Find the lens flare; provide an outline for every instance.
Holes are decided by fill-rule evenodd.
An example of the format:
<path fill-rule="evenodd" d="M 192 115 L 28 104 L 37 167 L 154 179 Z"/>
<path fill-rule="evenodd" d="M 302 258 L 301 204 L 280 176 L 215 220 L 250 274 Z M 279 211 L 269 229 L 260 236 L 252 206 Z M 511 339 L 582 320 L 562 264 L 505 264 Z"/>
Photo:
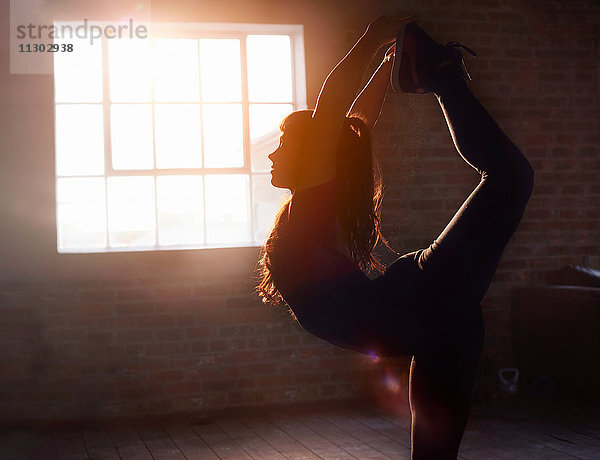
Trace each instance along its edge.
<path fill-rule="evenodd" d="M 370 351 L 367 353 L 372 362 L 376 364 L 380 362 L 381 360 L 381 359 L 375 352 L 371 351 Z"/>
<path fill-rule="evenodd" d="M 368 372 L 370 376 L 370 385 L 379 402 L 379 406 L 398 420 L 404 421 L 409 423 L 411 415 L 408 402 L 409 384 L 409 361 L 406 359 L 393 359 L 383 358 L 372 352 L 368 352 L 366 358 L 370 364 Z"/>
<path fill-rule="evenodd" d="M 386 374 L 383 378 L 383 382 L 388 391 L 392 392 L 392 393 L 396 394 L 400 391 L 401 387 L 401 385 L 399 379 L 394 375 L 388 372 L 386 372 Z"/>

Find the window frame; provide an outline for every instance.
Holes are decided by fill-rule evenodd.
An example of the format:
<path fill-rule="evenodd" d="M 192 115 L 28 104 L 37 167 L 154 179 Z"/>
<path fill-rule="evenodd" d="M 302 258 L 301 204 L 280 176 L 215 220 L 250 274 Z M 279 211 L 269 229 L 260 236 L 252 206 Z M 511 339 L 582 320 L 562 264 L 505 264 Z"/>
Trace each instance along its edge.
<path fill-rule="evenodd" d="M 251 158 L 250 119 L 249 114 L 251 104 L 290 104 L 293 110 L 305 109 L 307 105 L 306 100 L 306 79 L 304 41 L 304 29 L 302 24 L 215 23 L 199 23 L 151 22 L 149 26 L 149 37 L 178 39 L 231 38 L 240 40 L 241 94 L 243 153 L 244 165 L 240 167 L 218 167 L 180 168 L 168 168 L 160 169 L 156 167 L 155 108 L 161 104 L 196 104 L 202 107 L 213 104 L 238 104 L 238 102 L 204 102 L 200 93 L 198 101 L 190 102 L 156 102 L 153 85 L 151 102 L 119 102 L 115 104 L 150 104 L 152 109 L 153 137 L 153 155 L 154 167 L 150 169 L 114 169 L 112 159 L 111 130 L 111 109 L 109 73 L 108 69 L 109 55 L 108 38 L 101 37 L 102 75 L 102 100 L 98 102 L 58 102 L 54 96 L 55 112 L 58 105 L 101 104 L 104 127 L 104 174 L 59 175 L 55 169 L 55 186 L 58 192 L 59 179 L 70 178 L 91 178 L 96 177 L 104 179 L 106 237 L 104 247 L 90 248 L 61 248 L 58 213 L 58 195 L 55 201 L 55 211 L 57 235 L 56 246 L 58 254 L 90 253 L 143 252 L 189 250 L 241 247 L 257 247 L 263 244 L 255 238 L 255 216 L 252 181 L 253 176 L 269 175 L 268 171 L 252 171 Z M 155 245 L 151 246 L 127 247 L 110 247 L 108 180 L 112 177 L 152 177 L 154 182 Z M 159 223 L 157 178 L 163 176 L 187 176 L 202 176 L 203 189 L 204 235 L 204 245 L 192 245 L 188 244 L 161 246 L 159 242 Z M 286 35 L 290 37 L 291 53 L 292 101 L 262 102 L 250 102 L 248 95 L 248 82 L 247 39 L 248 35 Z M 206 227 L 206 198 L 205 177 L 218 174 L 244 175 L 248 180 L 249 220 L 248 222 L 251 238 L 248 242 L 222 243 L 208 243 Z M 57 160 L 57 145 L 55 144 L 55 163 Z M 55 119 L 55 133 L 57 128 Z M 105 24 L 99 21 L 99 25 Z"/>

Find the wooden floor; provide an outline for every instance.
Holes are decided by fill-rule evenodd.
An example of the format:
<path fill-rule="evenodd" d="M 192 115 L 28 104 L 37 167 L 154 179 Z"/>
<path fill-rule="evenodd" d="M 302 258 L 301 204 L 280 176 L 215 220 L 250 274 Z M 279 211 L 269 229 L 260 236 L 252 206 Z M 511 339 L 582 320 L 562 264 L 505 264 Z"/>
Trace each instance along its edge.
<path fill-rule="evenodd" d="M 200 419 L 183 418 L 92 424 L 83 426 L 3 427 L 0 433 L 0 458 L 13 460 L 28 459 L 237 459 L 409 459 L 409 422 L 406 418 L 377 408 L 372 404 L 353 403 L 272 410 L 258 409 L 223 413 Z M 459 459 L 600 459 L 600 418 L 590 405 L 562 400 L 515 400 L 496 401 L 475 407 L 462 444 Z"/>

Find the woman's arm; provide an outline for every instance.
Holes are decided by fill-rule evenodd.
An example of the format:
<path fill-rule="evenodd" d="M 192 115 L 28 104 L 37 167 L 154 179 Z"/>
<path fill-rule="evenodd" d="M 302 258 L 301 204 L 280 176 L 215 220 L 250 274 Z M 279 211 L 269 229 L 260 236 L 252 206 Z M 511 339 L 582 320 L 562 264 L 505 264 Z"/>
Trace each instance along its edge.
<path fill-rule="evenodd" d="M 346 116 L 358 116 L 363 120 L 371 130 L 376 123 L 381 111 L 390 79 L 390 76 L 393 65 L 394 45 L 387 51 L 384 59 L 372 76 L 352 105 Z"/>
<path fill-rule="evenodd" d="M 370 23 L 365 32 L 347 54 L 333 69 L 326 79 L 319 94 L 313 116 L 313 122 L 305 143 L 305 155 L 297 189 L 307 188 L 335 179 L 335 154 L 346 115 L 356 97 L 365 69 L 379 48 L 394 41 L 396 32 L 405 24 L 415 20 L 410 17 L 401 17 L 397 15 L 379 17 Z"/>

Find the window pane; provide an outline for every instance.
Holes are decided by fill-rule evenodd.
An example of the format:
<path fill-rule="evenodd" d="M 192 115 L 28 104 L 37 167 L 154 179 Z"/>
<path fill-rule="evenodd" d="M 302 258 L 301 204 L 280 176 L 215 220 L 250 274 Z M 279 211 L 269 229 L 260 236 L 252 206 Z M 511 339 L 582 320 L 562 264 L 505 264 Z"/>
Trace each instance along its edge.
<path fill-rule="evenodd" d="M 166 176 L 157 178 L 159 245 L 202 245 L 204 241 L 204 227 L 202 181 L 201 176 Z"/>
<path fill-rule="evenodd" d="M 109 246 L 114 247 L 146 247 L 155 245 L 155 215 L 154 192 L 154 179 L 150 177 L 109 177 L 108 182 L 108 212 Z"/>
<path fill-rule="evenodd" d="M 54 52 L 55 101 L 60 102 L 102 102 L 102 56 L 101 41 L 97 40 L 91 45 L 88 40 L 70 38 L 68 39 L 55 39 L 54 43 L 60 46 L 64 44 L 73 44 L 73 52 Z"/>
<path fill-rule="evenodd" d="M 106 244 L 106 218 L 105 195 L 105 183 L 104 178 L 71 178 L 57 180 L 57 215 L 58 249 L 63 250 L 82 248 L 104 248 Z"/>
<path fill-rule="evenodd" d="M 285 199 L 289 196 L 289 192 L 273 187 L 270 182 L 271 177 L 269 173 L 264 175 L 256 175 L 252 177 L 252 192 L 254 219 L 254 241 L 258 243 L 263 243 L 267 236 L 273 224 L 276 213 L 283 203 Z"/>
<path fill-rule="evenodd" d="M 152 107 L 148 104 L 137 104 L 133 105 L 119 104 L 113 104 L 111 108 L 111 133 L 112 161 L 114 169 L 153 169 Z"/>
<path fill-rule="evenodd" d="M 249 96 L 250 102 L 292 102 L 292 83 L 291 44 L 289 35 L 249 35 L 247 39 L 248 73 Z"/>
<path fill-rule="evenodd" d="M 283 118 L 293 111 L 293 106 L 290 104 L 252 104 L 250 107 L 250 116 L 251 160 L 252 171 L 270 171 L 271 163 L 266 156 L 271 153 L 278 147 L 280 134 L 279 125 Z"/>
<path fill-rule="evenodd" d="M 150 102 L 152 90 L 151 57 L 151 41 L 147 39 L 108 39 L 109 49 L 109 63 L 110 97 L 113 102 L 137 102 L 141 101 Z"/>
<path fill-rule="evenodd" d="M 204 101 L 211 102 L 236 102 L 241 101 L 241 76 L 240 53 L 240 43 L 238 39 L 200 39 L 200 64 L 202 91 L 202 97 Z"/>
<path fill-rule="evenodd" d="M 157 168 L 186 168 L 201 167 L 202 162 L 200 129 L 201 125 L 200 116 L 200 106 L 196 104 L 175 105 L 165 104 L 155 105 L 156 146 Z"/>
<path fill-rule="evenodd" d="M 75 105 L 56 105 L 56 167 L 57 175 L 91 175 L 104 173 L 104 137 L 102 104 L 79 104 Z"/>
<path fill-rule="evenodd" d="M 207 239 L 207 243 L 248 243 L 251 239 L 249 208 L 249 185 L 248 177 L 244 175 L 210 175 L 205 177 Z"/>
<path fill-rule="evenodd" d="M 244 165 L 243 146 L 243 135 L 242 112 L 241 105 L 237 104 L 216 104 L 203 106 L 204 162 L 205 160 L 205 167 L 240 167 Z"/>
<path fill-rule="evenodd" d="M 187 102 L 199 100 L 198 44 L 198 40 L 188 39 L 157 39 L 155 42 L 154 63 L 155 87 L 155 100 L 166 102 Z"/>

